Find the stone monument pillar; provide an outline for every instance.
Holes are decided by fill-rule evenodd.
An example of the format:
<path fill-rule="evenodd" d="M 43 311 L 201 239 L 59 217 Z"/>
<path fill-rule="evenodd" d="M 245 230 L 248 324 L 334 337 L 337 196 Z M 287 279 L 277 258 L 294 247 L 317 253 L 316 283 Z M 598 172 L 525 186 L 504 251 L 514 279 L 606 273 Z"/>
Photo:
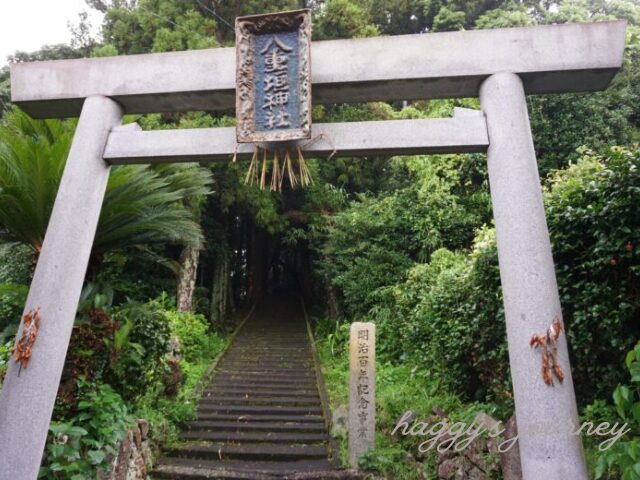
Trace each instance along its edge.
<path fill-rule="evenodd" d="M 359 458 L 369 450 L 375 448 L 375 325 L 371 323 L 354 322 L 351 326 L 350 335 L 350 366 L 349 389 L 348 438 L 349 460 L 352 467 L 357 468 Z"/>
<path fill-rule="evenodd" d="M 55 400 L 84 279 L 111 167 L 101 158 L 110 130 L 120 124 L 123 113 L 121 107 L 111 99 L 93 95 L 85 100 L 67 161 L 25 307 L 25 313 L 40 306 L 41 325 L 34 344 L 29 365 L 20 371 L 17 363 L 11 361 L 0 394 L 0 480 L 33 480 L 37 478 Z"/>
<path fill-rule="evenodd" d="M 500 272 L 503 292 L 509 355 L 515 402 L 523 476 L 525 480 L 588 480 L 580 436 L 572 436 L 570 422 L 577 426 L 577 409 L 565 335 L 561 334 L 557 344 L 559 364 L 565 376 L 563 383 L 557 380 L 552 387 L 544 383 L 541 371 L 541 354 L 528 345 L 532 336 L 544 334 L 554 320 L 562 318 L 550 241 L 545 215 L 541 188 L 522 82 L 518 75 L 511 73 L 497 73 L 485 80 L 480 89 L 480 102 L 486 115 L 490 145 L 488 151 L 488 167 L 491 195 L 495 220 Z"/>

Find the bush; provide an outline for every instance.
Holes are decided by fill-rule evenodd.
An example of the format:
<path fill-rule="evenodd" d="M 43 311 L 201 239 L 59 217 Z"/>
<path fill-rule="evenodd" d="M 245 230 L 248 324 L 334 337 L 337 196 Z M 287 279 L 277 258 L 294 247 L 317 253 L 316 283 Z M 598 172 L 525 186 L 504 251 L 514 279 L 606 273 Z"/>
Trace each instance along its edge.
<path fill-rule="evenodd" d="M 408 269 L 417 261 L 428 261 L 432 253 L 439 248 L 445 247 L 453 250 L 470 246 L 474 229 L 481 224 L 486 212 L 483 202 L 479 199 L 474 199 L 475 205 L 461 205 L 456 194 L 460 177 L 458 173 L 450 171 L 441 159 L 442 165 L 427 163 L 424 157 L 414 157 L 401 166 L 394 164 L 391 184 L 397 183 L 399 188 L 374 196 L 361 196 L 345 210 L 331 217 L 329 221 L 328 237 L 322 251 L 322 260 L 319 265 L 325 277 L 342 292 L 347 313 L 354 318 L 369 314 L 372 308 L 394 308 L 387 289 L 402 281 Z"/>
<path fill-rule="evenodd" d="M 31 265 L 33 253 L 29 247 L 15 243 L 0 243 L 0 343 L 3 343 L 3 337 L 13 336 L 19 324 L 28 291 L 28 285 L 31 279 Z"/>
<path fill-rule="evenodd" d="M 630 374 L 632 386 L 620 385 L 615 389 L 613 396 L 615 407 L 622 423 L 628 426 L 632 435 L 618 441 L 609 449 L 601 453 L 596 469 L 596 479 L 602 478 L 605 473 L 619 477 L 623 480 L 640 480 L 640 354 L 640 341 L 633 350 L 629 352 L 626 358 L 626 364 Z"/>
<path fill-rule="evenodd" d="M 573 374 L 577 396 L 582 402 L 589 403 L 595 398 L 606 398 L 617 384 L 624 381 L 624 371 L 617 366 L 623 363 L 626 353 L 640 336 L 640 227 L 640 150 L 615 147 L 607 149 L 600 155 L 590 151 L 582 151 L 582 159 L 567 169 L 555 172 L 546 198 L 547 214 L 557 267 L 558 281 L 572 360 Z"/>
<path fill-rule="evenodd" d="M 1 390 L 3 380 L 6 373 L 11 356 L 11 352 L 12 342 L 8 342 L 4 344 L 0 344 L 0 388 Z"/>
<path fill-rule="evenodd" d="M 4 339 L 13 336 L 17 331 L 28 293 L 28 287 L 25 285 L 9 283 L 0 283 L 0 343 L 3 343 Z"/>
<path fill-rule="evenodd" d="M 111 467 L 110 460 L 117 455 L 119 442 L 124 438 L 127 429 L 132 422 L 122 398 L 108 385 L 90 384 L 80 378 L 78 385 L 79 393 L 78 414 L 63 422 L 51 422 L 49 439 L 39 477 L 47 479 L 66 480 L 86 480 L 95 478 L 96 471 L 108 472 Z"/>
<path fill-rule="evenodd" d="M 27 284 L 31 282 L 32 270 L 33 250 L 27 246 L 16 243 L 0 243 L 0 283 L 10 283 Z"/>
<path fill-rule="evenodd" d="M 112 352 L 110 383 L 120 391 L 126 399 L 132 399 L 143 393 L 145 389 L 161 378 L 166 370 L 166 355 L 171 350 L 170 340 L 171 332 L 169 324 L 159 304 L 154 301 L 144 304 L 131 302 L 114 310 L 113 318 L 119 322 L 121 326 L 115 333 L 111 342 Z"/>
<path fill-rule="evenodd" d="M 430 264 L 418 264 L 410 270 L 407 281 L 396 288 L 396 297 L 399 308 L 399 317 L 404 319 L 404 327 L 401 331 L 403 351 L 409 352 L 413 361 L 437 375 L 448 388 L 464 397 L 473 399 L 496 398 L 510 403 L 510 389 L 503 310 L 496 250 L 493 229 L 479 232 L 472 254 L 455 253 L 442 249 L 433 253 Z"/>
<path fill-rule="evenodd" d="M 203 315 L 186 312 L 180 312 L 173 310 L 168 310 L 163 313 L 170 324 L 171 332 L 179 338 L 181 353 L 187 361 L 193 362 L 203 357 L 206 353 L 209 341 L 209 324 L 206 320 Z"/>
<path fill-rule="evenodd" d="M 443 383 L 465 398 L 496 400 L 508 408 L 512 402 L 497 253 L 492 229 L 481 229 L 470 252 L 459 248 L 465 245 L 462 225 L 472 225 L 471 217 L 460 223 L 455 204 L 437 203 L 438 198 L 445 198 L 436 189 L 428 195 L 434 208 L 426 222 L 440 227 L 423 230 L 414 219 L 423 213 L 409 202 L 399 202 L 399 195 L 360 201 L 336 217 L 325 248 L 327 259 L 322 266 L 333 275 L 332 282 L 342 293 L 350 318 L 372 320 L 378 325 L 382 358 L 398 362 L 412 358 L 419 364 L 438 373 Z M 545 199 L 577 395 L 582 406 L 605 396 L 624 380 L 624 373 L 617 367 L 640 334 L 640 231 L 640 150 L 615 147 L 605 150 L 601 156 L 584 150 L 580 162 L 552 175 Z M 449 249 L 435 249 L 444 239 L 455 232 Z M 430 254 L 421 261 L 419 245 Z"/>

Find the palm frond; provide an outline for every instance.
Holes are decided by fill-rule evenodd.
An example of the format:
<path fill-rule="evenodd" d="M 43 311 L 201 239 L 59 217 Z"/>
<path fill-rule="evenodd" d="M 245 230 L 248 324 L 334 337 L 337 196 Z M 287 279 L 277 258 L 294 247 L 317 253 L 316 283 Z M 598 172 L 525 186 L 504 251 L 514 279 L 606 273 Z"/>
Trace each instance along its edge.
<path fill-rule="evenodd" d="M 113 167 L 109 181 L 94 243 L 94 254 L 117 249 L 154 244 L 173 243 L 200 247 L 204 239 L 197 220 L 198 207 L 210 192 L 212 176 L 210 171 L 195 164 L 149 166 L 138 165 Z M 9 111 L 0 126 L 0 227 L 4 238 L 28 244 L 38 252 L 41 247 L 47 225 L 72 141 L 75 122 L 54 120 L 34 120 L 16 108 Z"/>

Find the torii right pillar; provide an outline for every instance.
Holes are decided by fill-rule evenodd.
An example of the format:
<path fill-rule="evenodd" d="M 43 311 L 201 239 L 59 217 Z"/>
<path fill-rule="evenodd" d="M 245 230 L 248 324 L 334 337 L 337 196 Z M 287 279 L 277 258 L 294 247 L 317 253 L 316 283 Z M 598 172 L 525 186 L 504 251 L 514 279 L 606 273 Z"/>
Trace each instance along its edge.
<path fill-rule="evenodd" d="M 500 273 L 503 293 L 510 366 L 514 393 L 522 471 L 524 480 L 588 480 L 581 438 L 571 433 L 579 422 L 565 334 L 561 335 L 558 342 L 558 359 L 565 376 L 564 382 L 555 381 L 555 386 L 545 385 L 541 372 L 541 354 L 529 346 L 531 336 L 545 333 L 555 318 L 562 319 L 562 315 L 549 235 L 546 221 L 541 187 L 523 85 L 519 76 L 513 73 L 499 73 L 486 78 L 480 89 L 481 106 L 486 116 L 489 136 L 488 161 L 489 180 L 495 221 Z"/>

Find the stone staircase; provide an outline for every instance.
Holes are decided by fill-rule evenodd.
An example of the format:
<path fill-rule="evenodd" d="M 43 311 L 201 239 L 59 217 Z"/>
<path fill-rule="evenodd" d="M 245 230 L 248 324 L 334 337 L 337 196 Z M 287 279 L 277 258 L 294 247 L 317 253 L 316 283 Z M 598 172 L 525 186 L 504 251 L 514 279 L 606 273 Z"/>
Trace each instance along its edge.
<path fill-rule="evenodd" d="M 354 478 L 340 469 L 328 430 L 319 388 L 316 367 L 307 327 L 301 306 L 290 302 L 269 302 L 256 308 L 244 325 L 218 364 L 212 381 L 205 389 L 199 404 L 197 420 L 190 423 L 181 434 L 182 444 L 164 453 L 151 476 L 155 479 L 303 479 Z"/>

